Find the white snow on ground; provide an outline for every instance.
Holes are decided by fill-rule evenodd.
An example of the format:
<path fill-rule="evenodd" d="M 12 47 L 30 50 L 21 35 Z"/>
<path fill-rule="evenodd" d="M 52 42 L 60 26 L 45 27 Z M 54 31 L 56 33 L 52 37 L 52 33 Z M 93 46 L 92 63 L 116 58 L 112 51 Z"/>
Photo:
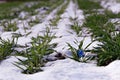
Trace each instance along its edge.
<path fill-rule="evenodd" d="M 111 11 L 116 14 L 120 12 L 120 3 L 117 3 L 116 0 L 109 0 L 105 1 L 107 0 L 102 0 L 101 3 L 102 6 L 107 9 Z"/>
<path fill-rule="evenodd" d="M 75 47 L 77 46 L 72 42 L 76 39 L 79 41 L 80 41 L 84 38 L 79 38 L 74 31 L 70 28 L 70 24 L 72 24 L 72 22 L 70 22 L 70 18 L 74 18 L 73 19 L 77 17 L 78 17 L 79 23 L 81 24 L 84 22 L 81 20 L 84 20 L 84 17 L 82 13 L 84 13 L 80 10 L 77 10 L 77 8 L 75 4 L 72 3 L 74 2 L 70 2 L 70 3 L 65 11 L 61 16 L 61 18 L 59 22 L 58 23 L 57 29 L 55 31 L 55 36 L 59 37 L 55 39 L 52 39 L 54 40 L 50 43 L 54 42 L 52 43 L 58 43 L 58 46 L 54 49 L 58 51 L 58 52 L 61 51 L 59 52 L 63 51 L 64 54 L 64 51 L 68 50 L 68 47 L 66 43 L 70 43 L 71 44 Z"/>
<path fill-rule="evenodd" d="M 28 33 L 31 33 L 27 36 L 19 37 L 18 40 L 17 44 L 24 45 L 30 42 L 31 42 L 31 38 L 33 37 L 37 37 L 39 35 L 43 34 L 44 30 L 45 32 L 46 27 L 49 27 L 50 20 L 54 18 L 54 16 L 59 8 L 63 5 L 62 3 L 62 5 L 55 9 L 49 14 L 44 18 L 43 17 L 44 22 L 36 25 L 32 27 L 32 28 L 28 30 L 24 30 L 23 28 L 27 26 L 28 26 L 27 20 L 26 22 L 25 20 L 18 22 L 22 24 L 18 24 L 19 29 L 14 33 L 16 33 L 24 35 Z M 11 39 L 12 35 L 11 34 L 15 32 L 5 32 L 1 34 L 1 38 L 7 40 L 7 39 Z"/>
<path fill-rule="evenodd" d="M 119 74 L 120 74 L 119 68 L 120 64 L 120 60 L 112 62 L 111 64 L 105 67 L 97 67 L 95 63 L 83 63 L 77 62 L 71 59 L 67 59 L 61 60 L 56 61 L 47 63 L 45 67 L 43 67 L 44 72 L 40 72 L 33 74 L 29 75 L 23 74 L 20 73 L 21 70 L 20 70 L 11 63 L 14 63 L 14 61 L 17 61 L 15 57 L 12 57 L 8 59 L 3 61 L 0 67 L 0 80 L 119 80 L 120 78 Z"/>
<path fill-rule="evenodd" d="M 119 80 L 120 78 L 120 66 L 119 68 L 120 64 L 120 60 L 117 60 L 109 64 L 106 68 L 106 69 L 108 72 L 109 76 L 111 76 L 111 80 Z"/>
<path fill-rule="evenodd" d="M 54 10 L 48 15 L 44 18 L 44 22 L 40 24 L 38 24 L 32 27 L 30 31 L 32 32 L 25 38 L 19 38 L 18 40 L 18 44 L 19 44 L 22 45 L 20 44 L 25 45 L 27 43 L 31 42 L 30 38 L 31 39 L 33 37 L 38 37 L 36 36 L 40 35 L 44 33 L 46 28 L 49 27 L 50 20 L 54 18 L 54 16 L 59 8 L 63 5 L 63 4 Z M 26 41 L 28 42 L 23 42 L 24 39 Z M 22 40 L 22 44 L 21 42 Z M 65 4 L 65 3 L 64 2 L 64 4 Z M 28 40 L 28 39 L 29 39 L 30 40 Z M 26 39 L 27 39 L 27 40 L 26 40 Z"/>
<path fill-rule="evenodd" d="M 110 80 L 108 76 L 106 75 L 105 74 L 104 67 L 102 68 L 96 67 L 95 64 L 81 63 L 75 61 L 70 59 L 64 59 L 66 60 L 61 60 L 53 62 L 48 62 L 50 63 L 46 64 L 48 66 L 43 69 L 45 69 L 44 73 L 41 74 L 43 74 L 46 73 L 50 75 L 45 75 L 48 77 L 44 78 L 39 78 L 38 74 L 39 76 L 40 74 L 38 73 L 30 76 L 29 75 L 30 79 L 35 80 L 39 80 L 39 79 L 46 80 L 50 79 L 51 80 L 104 80 L 102 79 L 106 80 Z M 38 76 L 38 79 L 34 79 L 36 78 L 34 77 Z"/>
<path fill-rule="evenodd" d="M 13 65 L 14 61 L 19 61 L 14 57 L 13 56 L 1 62 L 0 67 L 0 80 L 119 80 L 120 78 L 119 73 L 120 75 L 120 60 L 115 61 L 113 62 L 109 65 L 105 67 L 98 67 L 95 62 L 85 63 L 80 63 L 68 58 L 63 60 L 59 60 L 51 62 L 48 62 L 44 68 L 43 66 L 43 69 L 44 71 L 29 75 L 23 74 L 22 74 L 20 69 Z M 74 39 L 78 39 L 76 40 L 80 41 L 84 38 L 82 37 L 78 37 L 74 31 L 70 29 L 70 26 L 68 25 L 72 24 L 69 19 L 70 17 L 74 18 L 77 16 L 81 24 L 83 23 L 82 21 L 84 20 L 84 16 L 81 10 L 78 10 L 74 3 L 71 0 L 70 3 L 67 8 L 64 14 L 62 16 L 61 14 L 61 19 L 58 24 L 57 28 L 52 30 L 53 33 L 57 33 L 55 35 L 57 38 L 52 41 L 51 43 L 58 43 L 58 46 L 54 49 L 58 51 L 64 52 L 68 50 L 68 45 L 67 47 L 66 42 L 70 43 L 71 44 L 75 47 L 78 47 L 73 43 Z M 48 24 L 49 21 L 47 21 L 53 17 L 48 18 L 46 17 L 48 20 L 40 24 L 36 25 L 30 30 L 31 32 L 31 34 L 26 37 L 20 37 L 18 41 L 18 44 L 22 44 L 23 45 L 29 42 L 30 42 L 31 39 L 30 38 L 34 36 L 34 37 L 38 35 L 36 34 L 41 34 L 44 30 Z M 89 36 L 87 37 L 86 37 L 84 42 L 83 48 L 89 43 L 91 42 L 91 38 Z M 6 39 L 6 38 L 10 36 L 11 32 L 6 32 L 2 34 L 2 38 Z M 49 16 L 54 16 L 56 11 L 55 12 L 53 11 L 54 12 L 48 15 Z M 88 48 L 91 48 L 96 45 L 96 43 L 98 42 L 94 42 L 93 45 Z"/>
<path fill-rule="evenodd" d="M 55 31 L 55 36 L 59 37 L 55 39 L 52 39 L 54 40 L 50 43 L 58 43 L 57 47 L 54 49 L 57 51 L 66 54 L 64 53 L 68 51 L 68 45 L 65 43 L 70 43 L 73 47 L 77 48 L 78 46 L 75 44 L 74 43 L 75 40 L 80 41 L 84 39 L 84 37 L 78 37 L 78 36 L 75 31 L 73 31 L 70 27 L 71 24 L 73 24 L 70 20 L 70 18 L 75 19 L 77 16 L 77 21 L 78 21 L 80 26 L 81 24 L 82 26 L 84 19 L 83 11 L 78 9 L 78 7 L 72 2 L 70 2 L 70 3 L 65 11 L 61 16 L 61 19 L 58 23 L 57 29 Z M 91 37 L 89 36 L 87 37 L 85 37 L 84 43 L 82 47 L 85 48 L 87 44 L 88 45 L 90 42 L 91 44 Z M 92 49 L 93 47 L 94 45 L 95 47 L 97 42 L 94 42 L 90 47 L 89 45 L 89 49 Z M 86 35 L 88 34 L 84 34 L 82 35 Z"/>
<path fill-rule="evenodd" d="M 16 61 L 18 60 L 14 57 L 11 57 L 11 58 L 4 60 L 0 65 L 0 80 L 24 80 L 24 76 L 25 75 L 21 74 L 21 70 L 20 70 L 12 64 Z"/>

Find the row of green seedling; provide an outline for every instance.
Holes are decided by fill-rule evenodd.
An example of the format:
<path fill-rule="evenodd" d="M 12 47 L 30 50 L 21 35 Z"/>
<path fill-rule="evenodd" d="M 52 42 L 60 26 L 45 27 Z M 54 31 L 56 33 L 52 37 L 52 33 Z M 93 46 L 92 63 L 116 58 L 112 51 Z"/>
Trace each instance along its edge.
<path fill-rule="evenodd" d="M 19 68 L 23 70 L 21 71 L 26 74 L 32 74 L 43 70 L 40 68 L 43 67 L 46 62 L 45 58 L 44 57 L 54 52 L 53 48 L 55 47 L 55 44 L 49 44 L 51 41 L 55 36 L 52 34 L 51 33 L 49 28 L 47 28 L 46 31 L 43 36 L 37 36 L 37 38 L 32 38 L 31 47 L 29 47 L 24 51 L 20 53 L 24 55 L 21 55 L 27 59 L 25 60 L 21 60 L 23 59 L 18 58 L 19 62 L 17 62 L 13 65 L 15 65 Z"/>
<path fill-rule="evenodd" d="M 18 29 L 17 24 L 17 20 L 16 22 L 12 21 L 12 19 L 8 20 L 4 20 L 0 22 L 2 23 L 0 25 L 3 26 L 3 30 L 6 31 L 16 31 Z M 34 10 L 43 6 L 44 5 L 50 7 L 52 7 L 45 13 L 52 11 L 50 10 L 54 10 L 52 9 L 58 7 L 54 5 L 52 5 L 52 2 L 48 4 L 46 4 L 46 3 L 42 1 L 42 3 L 40 0 L 39 4 L 34 4 L 36 5 L 32 6 L 34 8 L 30 8 L 31 10 L 31 12 L 36 12 L 32 10 Z M 35 20 L 32 20 L 32 19 L 27 23 L 31 26 L 32 26 L 36 24 L 40 23 L 40 19 L 37 17 L 36 16 Z M 59 4 L 60 6 L 61 2 L 62 1 L 59 1 L 55 4 Z M 56 1 L 52 1 L 55 2 L 56 2 Z M 24 8 L 23 10 L 25 11 Z M 40 5 L 41 3 L 42 5 Z M 11 4 L 12 4 L 12 3 L 11 2 Z M 44 3 L 45 4 L 43 4 L 43 3 Z M 27 6 L 26 5 L 26 7 L 27 7 Z"/>
<path fill-rule="evenodd" d="M 99 5 L 100 4 L 89 0 L 77 0 L 77 2 L 79 6 L 79 8 L 83 10 L 85 15 L 87 14 L 96 13 L 97 11 L 97 9 L 103 8 Z M 73 29 L 79 37 L 80 36 L 82 35 L 83 26 L 80 25 L 78 19 L 77 15 L 75 18 L 72 18 L 71 16 L 70 21 L 74 24 L 71 25 L 71 29 Z M 74 2 L 76 2 L 75 0 Z M 92 4 L 92 5 L 91 6 L 91 4 Z M 87 6 L 86 7 L 86 5 L 87 5 Z"/>
<path fill-rule="evenodd" d="M 50 2 L 52 1 L 46 1 L 48 2 L 44 1 L 37 1 L 36 0 L 37 4 L 35 4 L 30 7 L 28 5 L 24 5 L 27 3 L 25 2 L 12 2 L 4 3 L 0 4 L 1 8 L 0 9 L 1 10 L 0 15 L 0 20 L 7 19 L 12 19 L 17 18 L 20 12 L 23 11 L 27 12 L 31 15 L 37 14 L 37 12 L 36 14 L 34 10 L 39 8 L 43 6 L 47 6 L 48 7 L 52 6 L 52 3 L 57 1 Z M 35 3 L 34 1 L 33 3 Z"/>
<path fill-rule="evenodd" d="M 67 49 L 69 49 L 71 54 L 70 58 L 76 61 L 81 62 L 86 62 L 90 61 L 93 57 L 94 56 L 87 56 L 87 52 L 89 52 L 89 50 L 87 48 L 95 41 L 93 41 L 89 44 L 85 46 L 87 47 L 83 48 L 84 42 L 86 37 L 84 37 L 84 39 L 80 41 L 79 41 L 75 39 L 74 42 L 74 44 L 78 47 L 72 47 L 74 46 L 69 43 L 67 43 L 67 44 L 69 48 Z M 73 18 L 71 16 L 69 19 L 72 24 L 70 25 L 71 29 L 75 31 L 78 36 L 81 37 L 82 35 L 82 30 L 83 26 L 82 28 L 81 24 L 79 24 L 79 21 L 77 16 Z M 76 4 L 76 1 L 74 1 L 74 4 Z"/>
<path fill-rule="evenodd" d="M 18 29 L 17 24 L 17 22 L 13 22 L 10 20 L 5 20 L 3 21 L 2 21 L 0 25 L 2 26 L 4 31 L 16 31 Z"/>
<path fill-rule="evenodd" d="M 48 10 L 42 15 L 41 14 L 41 18 L 40 18 L 36 16 L 35 20 L 32 20 L 32 19 L 27 23 L 31 26 L 32 26 L 36 24 L 40 23 L 44 20 L 40 20 L 42 19 L 46 16 L 44 15 L 47 15 L 56 8 L 63 3 L 63 0 L 57 1 L 56 0 L 52 2 L 49 3 L 52 3 L 46 6 L 50 9 L 46 9 Z M 51 4 L 54 3 L 56 4 Z"/>
<path fill-rule="evenodd" d="M 88 14 L 91 13 L 89 14 L 96 12 L 98 10 L 96 9 L 101 9 L 102 8 L 99 3 L 93 1 L 87 0 L 77 0 L 77 1 L 79 8 L 83 10 L 84 12 L 84 14 Z"/>
<path fill-rule="evenodd" d="M 11 55 L 15 53 L 16 52 L 15 48 L 17 45 L 16 41 L 17 39 L 18 38 L 14 38 L 11 40 L 5 40 L 1 38 L 0 39 L 0 62 L 1 62 L 5 59 L 9 58 L 10 56 Z"/>
<path fill-rule="evenodd" d="M 108 64 L 113 61 L 117 59 L 119 59 L 120 55 L 119 48 L 120 50 L 120 46 L 119 44 L 120 40 L 119 35 L 120 35 L 119 31 L 118 33 L 116 33 L 115 24 L 114 24 L 110 22 L 109 23 L 109 19 L 114 18 L 118 18 L 119 16 L 119 14 L 113 14 L 112 12 L 105 10 L 106 11 L 102 14 L 98 13 L 99 12 L 89 13 L 91 15 L 87 16 L 86 15 L 86 20 L 84 24 L 83 23 L 83 27 L 85 27 L 90 28 L 90 32 L 92 32 L 92 36 L 95 40 L 100 42 L 102 44 L 98 44 L 98 47 L 95 47 L 92 51 L 91 49 L 91 53 L 93 50 L 93 52 L 98 54 L 97 59 L 97 63 L 99 66 L 103 66 Z M 81 9 L 81 4 L 84 5 L 82 4 L 86 4 L 84 3 L 80 3 L 79 5 Z M 81 1 L 83 0 L 79 0 L 77 1 Z M 93 6 L 92 11 L 94 8 Z M 91 10 L 88 8 L 87 8 L 87 9 Z M 93 4 L 88 4 L 91 5 Z M 83 8 L 84 10 L 84 7 Z"/>
<path fill-rule="evenodd" d="M 68 1 L 61 6 L 63 7 L 59 7 L 61 8 L 57 11 L 56 16 L 55 18 L 51 20 L 51 25 L 53 26 L 57 26 L 58 21 L 62 18 L 60 17 L 65 11 L 70 1 L 69 0 L 65 0 Z M 65 2 L 65 1 L 64 0 L 64 2 Z"/>
<path fill-rule="evenodd" d="M 43 36 L 38 35 L 35 39 L 33 36 L 31 43 L 30 42 L 31 46 L 27 46 L 27 43 L 26 46 L 22 46 L 17 44 L 17 43 L 19 36 L 15 34 L 14 36 L 13 34 L 13 39 L 11 40 L 5 40 L 1 38 L 0 39 L 0 62 L 1 62 L 5 59 L 9 58 L 11 56 L 15 56 L 18 60 L 17 62 L 13 63 L 14 65 L 22 70 L 22 73 L 28 74 L 32 74 L 37 72 L 42 71 L 41 66 L 42 68 L 47 61 L 48 60 L 44 57 L 54 52 L 53 48 L 56 47 L 56 44 L 50 44 L 51 40 L 56 37 L 54 36 L 55 35 L 51 33 L 50 28 L 46 28 L 46 30 Z M 24 48 L 22 47 L 26 48 L 26 49 L 22 51 L 18 51 L 17 48 Z M 23 57 L 22 59 L 17 57 L 17 56 L 21 56 Z M 23 59 L 24 58 L 26 59 Z"/>
<path fill-rule="evenodd" d="M 79 21 L 77 16 L 74 18 L 71 17 L 69 18 L 72 23 L 70 26 L 72 30 L 74 30 L 78 36 L 81 36 L 82 34 L 82 27 L 80 23 L 79 25 Z"/>

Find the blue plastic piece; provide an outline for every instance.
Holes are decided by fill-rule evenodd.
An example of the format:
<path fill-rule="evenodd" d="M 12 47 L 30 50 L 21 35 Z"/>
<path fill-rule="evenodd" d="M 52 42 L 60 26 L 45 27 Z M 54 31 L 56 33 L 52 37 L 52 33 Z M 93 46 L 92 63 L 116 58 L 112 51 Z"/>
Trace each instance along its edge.
<path fill-rule="evenodd" d="M 78 50 L 77 53 L 78 57 L 84 57 L 85 55 L 83 50 Z"/>

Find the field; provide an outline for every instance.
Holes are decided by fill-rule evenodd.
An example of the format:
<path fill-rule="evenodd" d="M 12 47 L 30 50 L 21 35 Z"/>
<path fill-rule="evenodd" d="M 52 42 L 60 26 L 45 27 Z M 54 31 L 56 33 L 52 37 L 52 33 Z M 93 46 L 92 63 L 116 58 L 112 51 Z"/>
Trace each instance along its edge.
<path fill-rule="evenodd" d="M 39 0 L 27 0 L 23 1 L 17 1 L 0 3 L 0 72 L 0 80 L 119 80 L 120 78 L 119 74 L 120 64 L 120 31 L 120 4 L 119 0 Z"/>

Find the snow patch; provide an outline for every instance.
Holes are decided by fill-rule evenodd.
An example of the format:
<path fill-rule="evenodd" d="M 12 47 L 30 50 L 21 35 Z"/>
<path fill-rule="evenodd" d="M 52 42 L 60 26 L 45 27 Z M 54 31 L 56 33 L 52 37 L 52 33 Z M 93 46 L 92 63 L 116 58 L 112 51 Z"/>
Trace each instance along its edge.
<path fill-rule="evenodd" d="M 116 14 L 118 14 L 120 11 L 120 3 L 117 3 L 116 0 L 103 1 L 103 0 L 101 2 L 101 4 L 102 6 L 107 9 L 111 11 Z"/>

